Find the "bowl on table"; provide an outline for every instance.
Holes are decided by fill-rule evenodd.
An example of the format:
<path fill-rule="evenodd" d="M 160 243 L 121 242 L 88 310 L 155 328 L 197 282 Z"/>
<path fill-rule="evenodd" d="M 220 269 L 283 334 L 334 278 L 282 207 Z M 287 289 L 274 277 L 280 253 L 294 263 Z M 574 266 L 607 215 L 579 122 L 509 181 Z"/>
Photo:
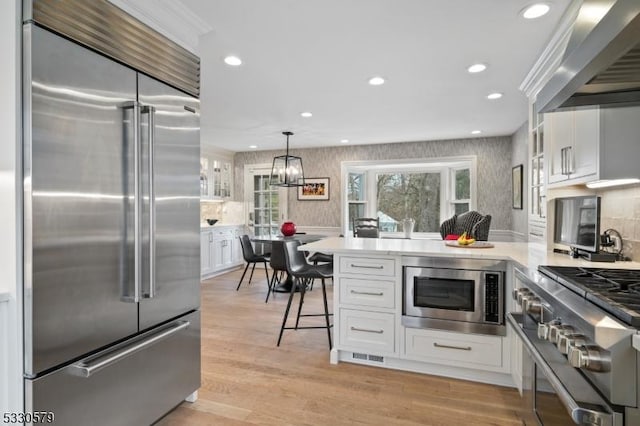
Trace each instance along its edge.
<path fill-rule="evenodd" d="M 218 219 L 206 219 L 206 221 L 209 225 L 213 225 L 218 222 Z"/>

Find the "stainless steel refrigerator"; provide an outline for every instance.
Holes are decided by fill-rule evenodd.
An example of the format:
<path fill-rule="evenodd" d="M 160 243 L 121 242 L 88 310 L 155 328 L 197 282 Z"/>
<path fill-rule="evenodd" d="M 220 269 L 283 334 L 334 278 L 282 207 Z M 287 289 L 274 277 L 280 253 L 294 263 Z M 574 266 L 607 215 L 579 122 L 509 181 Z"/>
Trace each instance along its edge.
<path fill-rule="evenodd" d="M 24 346 L 25 408 L 27 412 L 53 412 L 56 425 L 143 425 L 153 423 L 200 387 L 199 235 L 199 100 L 31 23 L 23 26 L 24 206 Z"/>

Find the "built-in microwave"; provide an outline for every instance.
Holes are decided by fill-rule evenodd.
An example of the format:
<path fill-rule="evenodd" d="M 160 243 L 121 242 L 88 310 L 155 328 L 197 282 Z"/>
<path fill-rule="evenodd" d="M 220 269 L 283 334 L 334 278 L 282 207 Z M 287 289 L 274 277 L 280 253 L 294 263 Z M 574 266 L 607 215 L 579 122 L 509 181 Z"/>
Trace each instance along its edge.
<path fill-rule="evenodd" d="M 504 294 L 506 265 L 505 261 L 472 259 L 416 257 L 408 257 L 403 260 L 403 325 L 414 328 L 432 328 L 480 334 L 506 335 L 504 308 L 505 304 Z"/>

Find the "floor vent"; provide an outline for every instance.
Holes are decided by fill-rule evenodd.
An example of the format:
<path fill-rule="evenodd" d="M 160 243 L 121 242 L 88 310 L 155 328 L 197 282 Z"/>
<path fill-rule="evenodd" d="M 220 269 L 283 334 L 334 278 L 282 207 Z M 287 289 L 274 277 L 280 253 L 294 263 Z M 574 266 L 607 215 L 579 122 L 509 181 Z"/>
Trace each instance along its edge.
<path fill-rule="evenodd" d="M 384 357 L 382 356 L 374 355 L 359 353 L 352 353 L 352 358 L 355 359 L 368 361 L 372 361 L 382 363 L 384 362 Z"/>

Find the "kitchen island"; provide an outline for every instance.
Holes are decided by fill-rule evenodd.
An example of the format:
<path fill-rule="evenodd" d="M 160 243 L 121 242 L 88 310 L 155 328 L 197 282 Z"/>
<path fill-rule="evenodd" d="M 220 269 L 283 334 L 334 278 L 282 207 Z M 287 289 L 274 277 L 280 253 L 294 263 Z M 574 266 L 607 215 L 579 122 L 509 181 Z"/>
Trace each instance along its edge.
<path fill-rule="evenodd" d="M 521 374 L 521 353 L 511 330 L 507 327 L 502 334 L 486 334 L 435 327 L 410 327 L 403 325 L 403 267 L 417 258 L 428 258 L 433 264 L 446 263 L 452 260 L 500 261 L 504 266 L 503 310 L 507 312 L 520 310 L 510 296 L 514 288 L 514 267 L 535 271 L 538 265 L 551 265 L 640 269 L 638 262 L 595 263 L 548 251 L 540 244 L 495 242 L 493 248 L 467 248 L 446 246 L 444 240 L 347 238 L 329 238 L 302 246 L 302 250 L 334 253 L 334 281 L 333 304 L 334 320 L 333 347 L 330 358 L 332 363 L 349 362 L 419 372 L 475 381 L 510 386 L 518 385 Z"/>

